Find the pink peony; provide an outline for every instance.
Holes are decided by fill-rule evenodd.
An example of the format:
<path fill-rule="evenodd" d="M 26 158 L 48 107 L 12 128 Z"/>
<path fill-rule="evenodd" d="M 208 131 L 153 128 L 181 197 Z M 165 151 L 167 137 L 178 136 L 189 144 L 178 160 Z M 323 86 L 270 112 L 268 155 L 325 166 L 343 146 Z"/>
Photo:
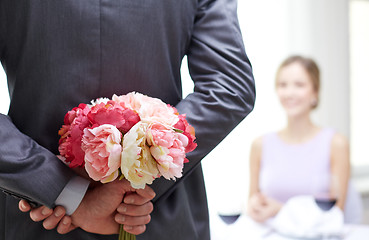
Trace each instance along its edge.
<path fill-rule="evenodd" d="M 91 125 L 87 117 L 90 110 L 86 104 L 80 104 L 79 106 L 74 108 L 66 114 L 64 120 L 64 124 L 59 131 L 60 138 L 59 143 L 59 151 L 62 157 L 64 157 L 66 162 L 69 163 L 69 167 L 73 168 L 79 166 L 84 166 L 84 152 L 81 148 L 81 142 L 84 128 L 92 126 Z"/>
<path fill-rule="evenodd" d="M 175 131 L 171 128 L 168 128 L 163 125 L 159 124 L 153 124 L 147 131 L 148 138 L 148 143 L 150 147 L 150 152 L 157 162 L 159 171 L 162 176 L 167 179 L 175 179 L 175 177 L 179 178 L 182 176 L 183 164 L 188 161 L 185 157 L 185 150 L 188 144 L 188 138 L 184 135 Z"/>
<path fill-rule="evenodd" d="M 139 115 L 131 109 L 124 106 L 124 103 L 118 103 L 114 101 L 110 100 L 106 103 L 102 102 L 92 107 L 90 113 L 88 114 L 88 118 L 94 126 L 95 125 L 110 124 L 115 126 L 124 133 L 128 132 L 131 127 L 141 120 L 140 119 Z"/>
<path fill-rule="evenodd" d="M 109 124 L 104 124 L 102 125 L 91 129 L 85 128 L 82 140 L 82 148 L 85 152 L 85 168 L 87 172 L 92 179 L 96 181 L 100 181 L 104 183 L 113 181 L 118 177 L 119 173 L 120 161 L 122 149 L 121 143 L 122 139 L 122 135 L 120 131 L 114 126 Z"/>
<path fill-rule="evenodd" d="M 149 123 L 160 123 L 165 124 L 171 126 L 178 121 L 178 114 L 176 114 L 176 109 L 165 103 L 159 99 L 147 96 L 139 93 L 132 92 L 125 95 L 119 96 L 114 95 L 112 98 L 113 100 L 124 104 L 125 106 L 134 110 L 138 113 L 142 121 Z"/>
<path fill-rule="evenodd" d="M 188 139 L 188 144 L 186 147 L 186 153 L 193 151 L 197 146 L 198 145 L 194 142 L 196 138 L 195 137 L 195 130 L 187 121 L 184 114 L 178 116 L 179 118 L 178 122 L 173 126 L 175 128 L 184 132 L 182 134 L 186 136 Z"/>

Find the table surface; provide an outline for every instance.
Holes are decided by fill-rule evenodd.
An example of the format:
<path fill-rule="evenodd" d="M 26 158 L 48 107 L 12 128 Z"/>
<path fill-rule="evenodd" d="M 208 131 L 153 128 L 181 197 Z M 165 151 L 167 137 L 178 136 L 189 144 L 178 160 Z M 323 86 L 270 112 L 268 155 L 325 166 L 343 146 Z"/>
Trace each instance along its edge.
<path fill-rule="evenodd" d="M 259 240 L 257 239 L 266 240 L 287 240 L 298 239 L 311 240 L 306 238 L 294 238 L 283 236 L 264 225 L 255 222 L 245 215 L 241 215 L 235 223 L 231 224 L 227 224 L 223 222 L 219 216 L 215 214 L 211 214 L 210 222 L 211 234 L 211 240 L 227 240 L 231 239 L 234 240 Z M 344 225 L 342 231 L 342 238 L 333 237 L 329 238 L 314 238 L 317 239 L 323 240 L 327 239 L 332 240 L 369 240 L 369 225 Z"/>

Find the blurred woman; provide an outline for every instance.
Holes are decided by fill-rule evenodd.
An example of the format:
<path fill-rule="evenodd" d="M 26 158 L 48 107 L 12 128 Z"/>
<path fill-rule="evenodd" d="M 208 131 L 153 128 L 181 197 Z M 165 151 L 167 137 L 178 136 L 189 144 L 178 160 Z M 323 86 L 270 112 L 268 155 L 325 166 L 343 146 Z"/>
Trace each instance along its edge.
<path fill-rule="evenodd" d="M 311 118 L 311 112 L 318 106 L 319 100 L 320 78 L 318 65 L 311 59 L 300 56 L 291 56 L 284 61 L 279 68 L 276 75 L 276 92 L 287 117 L 287 125 L 281 130 L 267 134 L 254 140 L 251 148 L 250 159 L 250 194 L 248 204 L 248 213 L 255 221 L 262 222 L 276 215 L 286 201 L 292 197 L 300 195 L 315 195 L 319 193 L 330 193 L 331 201 L 336 201 L 335 205 L 344 211 L 350 174 L 349 145 L 347 138 L 330 128 L 323 128 L 315 124 Z"/>

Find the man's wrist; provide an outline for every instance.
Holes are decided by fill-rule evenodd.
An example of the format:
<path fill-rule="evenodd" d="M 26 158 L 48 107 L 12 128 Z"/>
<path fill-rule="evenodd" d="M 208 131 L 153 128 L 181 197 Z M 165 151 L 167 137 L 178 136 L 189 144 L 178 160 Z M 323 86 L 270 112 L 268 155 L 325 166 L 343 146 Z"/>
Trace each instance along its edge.
<path fill-rule="evenodd" d="M 72 215 L 73 213 L 77 208 L 81 202 L 86 192 L 89 185 L 89 181 L 79 176 L 75 176 L 70 180 L 59 195 L 55 202 L 55 205 L 58 205 L 63 206 L 66 210 L 66 214 L 68 215 Z"/>

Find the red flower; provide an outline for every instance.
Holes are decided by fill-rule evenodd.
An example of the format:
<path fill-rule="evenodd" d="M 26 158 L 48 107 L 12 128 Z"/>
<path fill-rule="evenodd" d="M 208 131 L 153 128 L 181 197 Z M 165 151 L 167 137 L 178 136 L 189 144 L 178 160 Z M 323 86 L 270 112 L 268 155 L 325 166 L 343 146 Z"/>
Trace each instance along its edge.
<path fill-rule="evenodd" d="M 66 114 L 64 120 L 64 124 L 59 131 L 60 138 L 59 143 L 59 151 L 61 155 L 65 158 L 65 161 L 70 163 L 69 167 L 73 168 L 79 166 L 84 166 L 84 158 L 85 154 L 81 147 L 81 142 L 84 129 L 91 126 L 87 116 L 90 110 L 86 104 L 80 104 L 79 106 L 74 108 Z"/>
<path fill-rule="evenodd" d="M 93 126 L 97 125 L 99 126 L 105 124 L 110 124 L 116 126 L 123 134 L 127 132 L 134 125 L 141 120 L 139 116 L 135 111 L 125 107 L 123 103 L 118 103 L 111 100 L 106 103 L 101 103 L 96 105 L 92 107 L 90 113 L 88 114 L 88 118 Z"/>

